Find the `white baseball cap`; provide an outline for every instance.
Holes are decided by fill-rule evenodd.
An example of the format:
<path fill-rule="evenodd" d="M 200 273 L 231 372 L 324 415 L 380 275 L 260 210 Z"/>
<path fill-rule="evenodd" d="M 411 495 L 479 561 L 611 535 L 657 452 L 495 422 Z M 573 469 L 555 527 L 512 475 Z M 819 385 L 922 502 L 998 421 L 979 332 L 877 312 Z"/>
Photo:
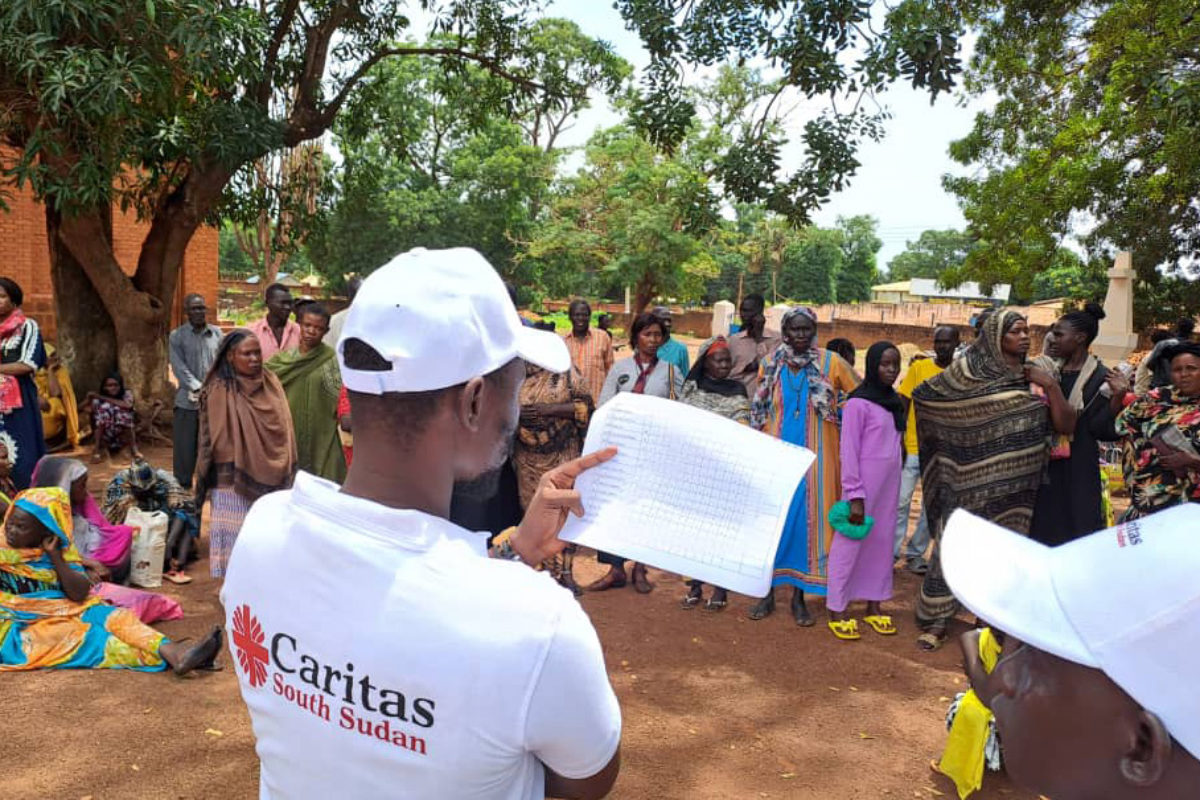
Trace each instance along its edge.
<path fill-rule="evenodd" d="M 518 357 L 557 374 L 569 370 L 572 362 L 564 341 L 556 334 L 524 326 L 500 276 L 481 254 L 470 248 L 431 250 L 419 248 L 400 254 L 365 279 L 349 310 L 337 349 L 344 384 L 351 391 L 368 394 L 421 392 L 447 388 L 495 371 Z M 388 371 L 370 371 L 347 368 L 344 356 L 345 341 L 358 338 L 373 348 L 393 366 Z"/>
<path fill-rule="evenodd" d="M 1072 662 L 1101 670 L 1138 703 L 1161 719 L 1177 742 L 1200 759 L 1200 684 L 1196 680 L 1200 644 L 1200 505 L 1185 504 L 1051 548 L 961 510 L 954 511 L 943 535 L 941 558 L 945 577 L 956 597 L 981 619 L 1035 647 Z"/>

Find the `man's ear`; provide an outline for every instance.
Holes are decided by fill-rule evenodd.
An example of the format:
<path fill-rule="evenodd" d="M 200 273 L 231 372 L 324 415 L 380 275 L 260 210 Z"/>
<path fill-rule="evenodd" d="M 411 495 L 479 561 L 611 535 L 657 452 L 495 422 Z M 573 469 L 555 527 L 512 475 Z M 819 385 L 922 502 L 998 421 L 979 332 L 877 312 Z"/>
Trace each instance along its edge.
<path fill-rule="evenodd" d="M 1143 709 L 1138 714 L 1135 727 L 1130 731 L 1131 736 L 1130 747 L 1120 762 L 1120 771 L 1124 780 L 1133 786 L 1144 788 L 1157 784 L 1165 775 L 1172 756 L 1173 744 L 1170 734 L 1157 716 Z"/>
<path fill-rule="evenodd" d="M 467 429 L 473 432 L 478 432 L 482 415 L 483 403 L 484 377 L 475 377 L 466 382 L 462 389 L 457 402 L 456 412 L 460 423 Z"/>

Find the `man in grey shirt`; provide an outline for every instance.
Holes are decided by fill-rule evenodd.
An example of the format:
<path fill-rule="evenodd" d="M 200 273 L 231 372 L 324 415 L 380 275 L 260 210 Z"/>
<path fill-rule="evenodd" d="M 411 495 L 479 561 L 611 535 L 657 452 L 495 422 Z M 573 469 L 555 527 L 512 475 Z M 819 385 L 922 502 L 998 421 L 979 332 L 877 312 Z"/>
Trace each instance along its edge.
<path fill-rule="evenodd" d="M 184 305 L 188 322 L 173 331 L 169 338 L 169 353 L 171 367 L 179 386 L 175 397 L 173 431 L 174 458 L 173 469 L 176 480 L 186 489 L 191 489 L 197 457 L 198 431 L 198 399 L 199 391 L 216 355 L 222 336 L 218 328 L 207 323 L 207 308 L 204 298 L 198 294 L 190 294 L 185 298 Z"/>

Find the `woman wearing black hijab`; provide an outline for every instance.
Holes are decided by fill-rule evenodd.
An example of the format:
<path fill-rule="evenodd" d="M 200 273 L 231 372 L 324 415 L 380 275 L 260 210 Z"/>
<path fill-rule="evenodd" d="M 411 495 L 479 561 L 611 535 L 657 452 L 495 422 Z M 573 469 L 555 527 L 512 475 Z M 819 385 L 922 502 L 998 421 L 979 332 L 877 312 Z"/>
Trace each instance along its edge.
<path fill-rule="evenodd" d="M 856 640 L 861 636 L 857 621 L 847 613 L 851 601 L 867 601 L 865 621 L 877 634 L 890 635 L 897 633 L 891 617 L 882 613 L 879 603 L 892 597 L 893 542 L 903 461 L 903 438 L 907 422 L 906 405 L 893 386 L 900 373 L 900 353 L 892 343 L 883 341 L 873 344 L 867 353 L 864 380 L 850 395 L 844 409 L 840 442 L 842 499 L 850 505 L 849 523 L 860 525 L 869 517 L 873 523 L 864 538 L 851 538 L 836 529 L 828 557 L 828 581 L 827 608 L 830 614 L 829 628 L 839 640 Z"/>

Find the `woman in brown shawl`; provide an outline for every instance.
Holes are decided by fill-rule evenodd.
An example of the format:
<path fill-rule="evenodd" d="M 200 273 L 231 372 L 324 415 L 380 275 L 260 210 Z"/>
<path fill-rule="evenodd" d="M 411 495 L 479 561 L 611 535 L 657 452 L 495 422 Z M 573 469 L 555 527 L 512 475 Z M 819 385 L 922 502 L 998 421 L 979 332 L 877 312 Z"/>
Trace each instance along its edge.
<path fill-rule="evenodd" d="M 290 486 L 296 470 L 297 450 L 287 398 L 277 376 L 263 369 L 261 345 L 253 333 L 240 329 L 230 332 L 221 343 L 200 394 L 200 417 L 199 452 L 196 472 L 198 508 L 211 489 L 212 513 L 210 528 L 210 566 L 213 577 L 224 577 L 229 557 L 246 513 L 258 497 Z"/>
<path fill-rule="evenodd" d="M 593 400 L 578 371 L 573 368 L 567 373 L 560 375 L 526 364 L 527 375 L 519 395 L 521 411 L 513 457 L 521 506 L 526 508 L 535 493 L 542 476 L 550 470 L 581 455 L 584 437 L 594 406 Z M 570 546 L 544 566 L 560 584 L 578 594 L 582 594 L 573 577 L 574 544 Z"/>
<path fill-rule="evenodd" d="M 916 607 L 916 620 L 923 632 L 917 640 L 922 649 L 935 650 L 944 642 L 948 623 L 959 607 L 944 579 L 940 563 L 940 537 L 949 515 L 959 507 L 1027 536 L 1036 499 L 1047 464 L 1051 428 L 1064 432 L 1074 431 L 1076 415 L 1053 375 L 1026 362 L 1030 341 L 1027 319 L 1014 310 L 1001 309 L 988 317 L 979 336 L 963 356 L 914 390 L 925 511 L 935 544 L 930 567 L 925 576 Z"/>

